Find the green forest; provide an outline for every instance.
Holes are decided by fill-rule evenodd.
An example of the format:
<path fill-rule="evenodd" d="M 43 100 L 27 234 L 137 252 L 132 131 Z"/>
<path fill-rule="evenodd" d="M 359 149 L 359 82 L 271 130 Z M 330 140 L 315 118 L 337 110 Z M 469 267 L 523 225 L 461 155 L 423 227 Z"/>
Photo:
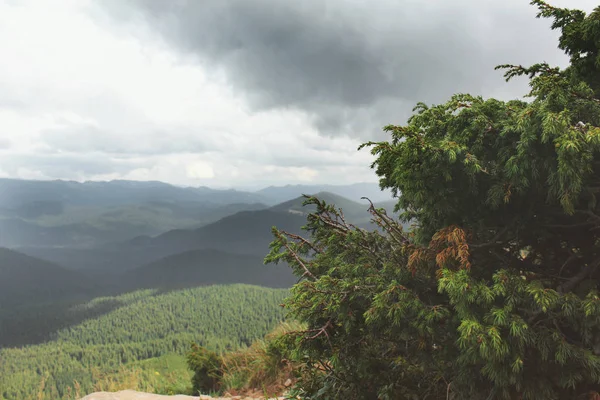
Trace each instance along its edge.
<path fill-rule="evenodd" d="M 102 387 L 111 379 L 125 381 L 138 372 L 147 376 L 135 384 L 150 386 L 162 374 L 179 371 L 180 375 L 177 380 L 184 391 L 191 384 L 183 357 L 194 342 L 216 351 L 232 350 L 248 346 L 255 340 L 262 337 L 284 319 L 284 313 L 280 305 L 289 291 L 244 285 L 219 286 L 219 285 L 163 293 L 155 290 L 143 290 L 119 296 L 98 298 L 79 306 L 80 310 L 94 317 L 74 326 L 58 331 L 51 341 L 43 344 L 14 348 L 0 349 L 0 398 L 4 400 L 29 399 L 76 399 L 76 392 L 84 395 Z M 168 392 L 167 383 L 158 383 L 154 390 Z M 94 310 L 98 307 L 104 308 L 105 313 L 99 317 Z"/>
<path fill-rule="evenodd" d="M 459 92 L 440 104 L 418 103 L 404 125 L 389 125 L 383 128 L 388 140 L 364 142 L 358 150 L 369 149 L 380 188 L 394 193 L 394 213 L 364 197 L 366 218 L 352 211 L 353 203 L 330 195 L 304 195 L 302 209 L 296 199 L 262 210 L 246 210 L 193 230 L 179 229 L 153 237 L 143 236 L 106 247 L 79 249 L 61 247 L 37 248 L 35 257 L 1 251 L 13 264 L 0 265 L 0 284 L 7 307 L 0 307 L 0 400 L 74 400 L 94 391 L 128 388 L 158 393 L 221 393 L 262 388 L 301 400 L 420 400 L 600 400 L 600 89 L 600 5 L 590 12 L 553 6 L 541 0 L 530 1 L 538 18 L 548 19 L 569 62 L 562 68 L 543 62 L 530 65 L 506 64 L 497 66 L 506 80 L 525 79 L 530 89 L 520 98 L 507 101 Z M 128 278 L 152 289 L 114 285 L 132 292 L 106 292 L 101 298 L 85 298 L 109 265 L 116 283 Z M 63 260 L 94 270 L 99 275 L 76 275 Z M 92 269 L 90 254 L 100 254 Z M 180 194 L 198 196 L 196 189 Z M 199 287 L 182 289 L 184 283 Z M 37 303 L 20 304 L 28 298 Z"/>

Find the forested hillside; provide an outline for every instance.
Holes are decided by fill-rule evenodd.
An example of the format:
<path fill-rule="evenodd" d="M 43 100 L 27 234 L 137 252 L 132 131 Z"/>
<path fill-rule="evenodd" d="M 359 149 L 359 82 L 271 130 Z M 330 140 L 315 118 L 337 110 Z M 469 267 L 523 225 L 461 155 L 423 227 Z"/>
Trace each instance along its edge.
<path fill-rule="evenodd" d="M 281 226 L 291 231 L 299 233 L 306 220 L 304 216 L 269 210 L 239 212 L 197 229 L 179 229 L 169 231 L 155 237 L 141 237 L 107 246 L 91 248 L 91 249 L 29 247 L 20 249 L 24 253 L 53 262 L 71 269 L 99 273 L 103 275 L 107 273 L 118 273 L 144 265 L 172 255 L 192 250 L 211 249 L 237 254 L 246 254 L 263 257 L 272 238 L 271 233 L 271 226 Z"/>
<path fill-rule="evenodd" d="M 258 256 L 227 253 L 216 250 L 209 249 L 207 250 L 194 250 L 170 256 L 126 272 L 119 278 L 126 288 L 176 288 L 202 286 L 212 284 L 242 283 L 277 288 L 290 288 L 297 280 L 290 269 L 285 265 L 278 266 L 264 265 L 263 258 Z"/>
<path fill-rule="evenodd" d="M 60 213 L 45 214 L 37 208 L 40 203 L 24 203 L 23 209 L 7 210 L 0 210 L 0 246 L 15 247 L 33 246 L 48 247 L 65 247 L 87 248 L 130 239 L 142 235 L 157 235 L 169 230 L 183 228 L 196 228 L 216 221 L 223 217 L 234 214 L 239 211 L 265 209 L 266 205 L 259 203 L 216 204 L 201 201 L 191 202 L 161 201 L 143 201 L 139 203 L 116 205 L 67 205 L 61 204 Z"/>
<path fill-rule="evenodd" d="M 168 292 L 146 290 L 115 297 L 99 298 L 72 308 L 69 313 L 88 313 L 92 319 L 86 320 L 77 325 L 58 331 L 48 343 L 20 348 L 10 348 L 0 349 L 0 399 L 73 399 L 74 390 L 78 387 L 81 394 L 89 393 L 105 384 L 106 375 L 115 379 L 126 379 L 132 369 L 155 372 L 151 369 L 162 362 L 139 362 L 171 354 L 182 355 L 189 350 L 191 342 L 195 342 L 217 351 L 237 348 L 251 344 L 253 340 L 263 336 L 283 319 L 283 310 L 279 305 L 289 291 L 242 285 L 227 286 L 214 286 Z M 103 315 L 97 316 L 96 308 L 103 308 Z M 181 358 L 174 357 L 174 364 Z"/>
<path fill-rule="evenodd" d="M 0 248 L 0 313 L 22 303 L 58 302 L 65 298 L 80 295 L 84 295 L 96 289 L 94 282 L 78 272 L 68 270 L 57 265 L 7 249 Z"/>

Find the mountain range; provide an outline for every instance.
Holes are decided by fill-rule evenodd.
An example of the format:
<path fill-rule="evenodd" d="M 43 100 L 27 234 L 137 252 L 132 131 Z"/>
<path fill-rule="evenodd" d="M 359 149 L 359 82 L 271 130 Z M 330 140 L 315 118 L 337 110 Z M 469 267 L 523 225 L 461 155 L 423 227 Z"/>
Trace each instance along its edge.
<path fill-rule="evenodd" d="M 389 190 L 382 191 L 376 183 L 356 183 L 348 185 L 298 185 L 272 186 L 259 190 L 256 193 L 270 200 L 274 204 L 281 203 L 295 198 L 303 194 L 311 195 L 322 192 L 332 193 L 358 203 L 362 197 L 366 197 L 375 202 L 384 202 L 392 199 L 392 194 Z"/>
<path fill-rule="evenodd" d="M 312 205 L 303 206 L 305 199 L 301 194 L 311 194 L 342 209 L 347 221 L 366 229 L 375 228 L 370 222 L 369 203 L 360 197 L 368 197 L 391 213 L 395 202 L 374 184 L 270 187 L 256 192 L 202 188 L 181 188 L 159 182 L 43 182 L 0 179 L 0 346 L 42 342 L 52 337 L 54 331 L 82 322 L 83 314 L 70 311 L 79 304 L 98 297 L 113 296 L 142 289 L 153 289 L 161 292 L 208 285 L 241 283 L 273 288 L 289 288 L 298 280 L 286 265 L 264 265 L 263 261 L 273 239 L 272 226 L 299 235 L 308 215 L 316 208 Z M 99 316 L 106 312 L 106 307 L 86 311 L 85 316 Z"/>
<path fill-rule="evenodd" d="M 254 192 L 231 189 L 214 189 L 206 187 L 181 187 L 158 181 L 127 181 L 123 180 L 78 182 L 61 180 L 43 181 L 0 178 L 0 208 L 16 210 L 39 209 L 46 213 L 53 214 L 60 213 L 62 204 L 103 206 L 141 203 L 154 201 L 165 202 L 206 202 L 220 205 L 238 203 L 262 203 L 273 205 L 289 200 L 304 194 L 311 194 L 327 191 L 357 202 L 362 197 L 368 197 L 373 201 L 384 201 L 392 198 L 390 191 L 382 191 L 376 183 L 361 183 L 346 185 L 299 185 L 271 186 Z"/>
<path fill-rule="evenodd" d="M 124 181 L 79 183 L 62 181 L 44 182 L 10 180 L 2 179 L 0 185 L 0 246 L 13 249 L 0 249 L 0 305 L 34 303 L 80 296 L 110 294 L 144 288 L 167 289 L 221 283 L 245 283 L 271 287 L 290 287 L 296 280 L 287 266 L 264 266 L 263 260 L 273 239 L 272 226 L 299 235 L 309 212 L 314 211 L 314 206 L 302 206 L 305 199 L 301 194 L 311 194 L 342 209 L 347 221 L 366 229 L 372 229 L 367 200 L 350 200 L 337 193 L 325 191 L 315 192 L 320 186 L 302 186 L 270 187 L 254 193 L 231 190 L 225 191 L 202 188 L 181 188 L 159 182 L 128 182 Z M 370 183 L 346 186 L 326 186 L 358 198 L 360 189 L 373 198 L 378 188 Z M 375 204 L 391 212 L 394 202 L 384 196 L 379 197 L 388 200 Z"/>
<path fill-rule="evenodd" d="M 292 200 L 303 194 L 314 194 L 325 190 L 342 197 L 348 195 L 353 201 L 360 201 L 360 197 L 365 196 L 378 201 L 392 199 L 389 194 L 380 190 L 376 184 L 291 186 L 265 188 L 256 192 L 213 189 L 205 187 L 193 188 L 183 188 L 160 182 L 115 181 L 105 182 L 31 181 L 8 179 L 0 179 L 0 246 L 13 248 L 30 247 L 49 247 L 92 248 L 112 242 L 124 241 L 140 236 L 155 236 L 170 230 L 199 228 L 240 211 L 253 211 L 267 209 L 283 202 Z"/>

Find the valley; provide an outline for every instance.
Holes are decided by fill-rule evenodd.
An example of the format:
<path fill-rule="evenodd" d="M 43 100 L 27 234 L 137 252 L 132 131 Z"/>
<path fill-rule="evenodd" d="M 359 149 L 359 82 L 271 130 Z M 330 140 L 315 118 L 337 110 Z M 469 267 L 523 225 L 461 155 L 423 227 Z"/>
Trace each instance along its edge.
<path fill-rule="evenodd" d="M 426 1 L 346 1 L 0 0 L 0 400 L 267 399 L 312 400 L 600 400 L 600 7 L 598 0 Z"/>
<path fill-rule="evenodd" d="M 219 352 L 247 347 L 287 318 L 280 305 L 298 279 L 286 264 L 265 265 L 264 258 L 273 239 L 272 226 L 299 234 L 314 206 L 303 206 L 303 194 L 312 194 L 343 209 L 348 221 L 370 230 L 368 203 L 352 190 L 366 190 L 374 199 L 385 199 L 376 185 L 270 188 L 256 192 L 223 191 L 204 188 L 180 188 L 156 182 L 47 182 L 0 180 L 0 399 L 72 399 L 97 390 L 135 389 L 160 393 L 189 393 L 190 374 L 184 358 L 193 342 Z M 392 212 L 393 200 L 376 203 Z M 338 194 L 355 195 L 354 201 Z"/>

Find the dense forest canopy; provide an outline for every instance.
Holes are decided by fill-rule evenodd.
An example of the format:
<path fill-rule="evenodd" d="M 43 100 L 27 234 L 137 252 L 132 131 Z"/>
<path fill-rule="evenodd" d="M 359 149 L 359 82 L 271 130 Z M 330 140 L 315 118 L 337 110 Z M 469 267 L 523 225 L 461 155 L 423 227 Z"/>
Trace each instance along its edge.
<path fill-rule="evenodd" d="M 518 76 L 530 77 L 529 101 L 502 101 L 459 93 L 440 105 L 418 104 L 406 126 L 386 126 L 391 138 L 386 142 L 368 143 L 377 159 L 373 165 L 383 188 L 391 189 L 398 197 L 397 209 L 402 211 L 401 220 L 415 222 L 413 230 L 403 231 L 400 223 L 375 206 L 370 210 L 383 232 L 368 232 L 351 225 L 338 210 L 311 196 L 307 201 L 319 208 L 308 217 L 309 239 L 274 229 L 275 238 L 267 262 L 287 261 L 303 280 L 293 288 L 287 307 L 294 316 L 308 325 L 308 331 L 287 337 L 299 358 L 307 361 L 294 391 L 304 399 L 344 398 L 349 399 L 580 399 L 600 397 L 600 245 L 600 209 L 597 198 L 600 188 L 600 6 L 587 16 L 583 11 L 557 8 L 539 0 L 530 2 L 539 9 L 538 17 L 550 18 L 560 33 L 559 46 L 571 59 L 565 70 L 542 63 L 531 66 L 502 65 L 507 80 Z"/>
<path fill-rule="evenodd" d="M 289 292 L 283 289 L 271 289 L 245 285 L 215 286 L 205 287 L 168 292 L 145 290 L 112 297 L 102 297 L 75 307 L 71 312 L 90 316 L 81 323 L 58 331 L 51 340 L 43 344 L 13 348 L 0 348 L 0 400 L 22 399 L 75 400 L 88 393 L 110 387 L 104 386 L 110 378 L 116 384 L 123 383 L 125 388 L 133 388 L 134 384 L 147 391 L 160 391 L 161 387 L 153 386 L 157 366 L 164 357 L 174 356 L 171 365 L 179 363 L 183 366 L 184 389 L 191 385 L 190 377 L 186 374 L 184 356 L 194 342 L 214 351 L 233 350 L 250 345 L 254 340 L 262 337 L 283 320 L 285 314 L 279 305 Z M 142 375 L 136 381 L 128 382 L 135 370 L 141 370 Z"/>

